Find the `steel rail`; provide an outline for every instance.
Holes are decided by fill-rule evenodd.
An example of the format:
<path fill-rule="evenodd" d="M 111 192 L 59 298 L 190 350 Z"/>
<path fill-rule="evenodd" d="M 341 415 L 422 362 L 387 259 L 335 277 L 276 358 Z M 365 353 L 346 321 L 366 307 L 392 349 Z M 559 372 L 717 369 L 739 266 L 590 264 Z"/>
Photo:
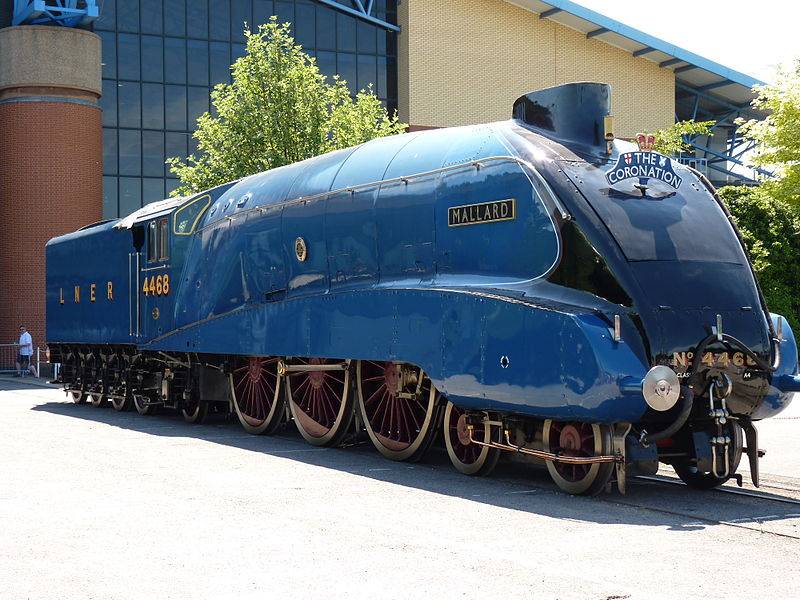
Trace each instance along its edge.
<path fill-rule="evenodd" d="M 800 505 L 800 499 L 789 498 L 778 496 L 763 492 L 733 488 L 719 487 L 708 491 L 716 493 L 724 493 L 783 503 L 794 505 Z M 636 476 L 637 479 L 673 485 L 689 487 L 681 480 L 663 476 L 653 475 L 651 476 Z"/>

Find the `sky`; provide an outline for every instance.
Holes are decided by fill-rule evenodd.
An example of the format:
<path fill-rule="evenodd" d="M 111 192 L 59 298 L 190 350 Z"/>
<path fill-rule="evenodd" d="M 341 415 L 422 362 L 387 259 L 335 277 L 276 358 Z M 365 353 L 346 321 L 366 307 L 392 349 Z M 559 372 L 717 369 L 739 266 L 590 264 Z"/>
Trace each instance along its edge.
<path fill-rule="evenodd" d="M 576 3 L 728 67 L 768 82 L 774 79 L 775 69 L 778 64 L 790 64 L 795 59 L 800 59 L 800 2 L 788 0 L 576 0 Z"/>

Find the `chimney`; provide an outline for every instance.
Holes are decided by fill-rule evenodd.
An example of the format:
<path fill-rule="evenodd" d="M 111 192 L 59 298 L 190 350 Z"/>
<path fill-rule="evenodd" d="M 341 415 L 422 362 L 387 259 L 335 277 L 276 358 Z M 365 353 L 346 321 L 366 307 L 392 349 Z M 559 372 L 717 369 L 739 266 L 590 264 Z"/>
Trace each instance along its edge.
<path fill-rule="evenodd" d="M 605 148 L 606 144 L 605 129 L 605 118 L 611 114 L 611 90 L 608 84 L 589 82 L 576 82 L 557 86 L 529 93 L 515 100 L 512 118 L 520 120 L 548 137 L 563 141 Z"/>

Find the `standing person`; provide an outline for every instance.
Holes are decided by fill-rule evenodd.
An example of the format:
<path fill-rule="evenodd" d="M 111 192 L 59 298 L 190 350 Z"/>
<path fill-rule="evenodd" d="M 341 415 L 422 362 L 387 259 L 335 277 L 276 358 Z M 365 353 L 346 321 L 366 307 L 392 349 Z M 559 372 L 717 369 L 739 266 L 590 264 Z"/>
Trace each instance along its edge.
<path fill-rule="evenodd" d="M 22 377 L 22 369 L 29 372 L 35 376 L 38 376 L 36 372 L 35 368 L 31 362 L 33 351 L 32 339 L 25 326 L 19 326 L 20 336 L 18 346 L 19 346 L 16 366 L 17 372 L 16 377 Z"/>

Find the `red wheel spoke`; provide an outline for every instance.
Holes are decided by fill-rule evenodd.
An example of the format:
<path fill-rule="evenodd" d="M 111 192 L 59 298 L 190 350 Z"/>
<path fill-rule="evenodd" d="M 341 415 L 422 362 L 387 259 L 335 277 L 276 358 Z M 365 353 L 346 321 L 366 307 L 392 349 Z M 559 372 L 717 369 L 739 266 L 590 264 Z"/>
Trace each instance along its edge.
<path fill-rule="evenodd" d="M 274 397 L 276 391 L 269 378 L 267 378 L 266 374 L 262 374 L 261 378 L 259 380 L 259 384 L 266 386 L 269 397 Z"/>
<path fill-rule="evenodd" d="M 364 402 L 365 406 L 371 403 L 374 399 L 380 392 L 386 388 L 386 384 L 383 384 Z M 387 392 L 388 394 L 388 389 Z"/>
<path fill-rule="evenodd" d="M 304 387 L 310 383 L 310 379 L 306 377 L 305 377 L 302 382 L 300 386 L 299 385 L 295 391 L 295 393 L 299 393 Z"/>
<path fill-rule="evenodd" d="M 379 430 L 382 432 L 386 432 L 386 418 L 390 415 L 392 408 L 392 402 L 393 398 L 388 392 L 384 392 L 384 400 L 381 401 L 384 406 L 383 417 L 381 420 L 381 425 Z"/>
<path fill-rule="evenodd" d="M 388 395 L 385 391 L 379 399 L 378 405 L 377 406 L 372 414 L 369 418 L 371 422 L 377 421 L 378 416 L 385 413 L 387 406 L 387 401 Z"/>
<path fill-rule="evenodd" d="M 325 379 L 332 379 L 338 383 L 342 385 L 344 385 L 344 376 L 342 375 L 340 380 L 339 376 L 333 372 L 325 372 Z"/>
<path fill-rule="evenodd" d="M 260 380 L 258 384 L 261 392 L 262 404 L 265 409 L 265 414 L 267 408 L 272 402 L 273 395 L 270 395 L 269 391 L 264 385 Z"/>

